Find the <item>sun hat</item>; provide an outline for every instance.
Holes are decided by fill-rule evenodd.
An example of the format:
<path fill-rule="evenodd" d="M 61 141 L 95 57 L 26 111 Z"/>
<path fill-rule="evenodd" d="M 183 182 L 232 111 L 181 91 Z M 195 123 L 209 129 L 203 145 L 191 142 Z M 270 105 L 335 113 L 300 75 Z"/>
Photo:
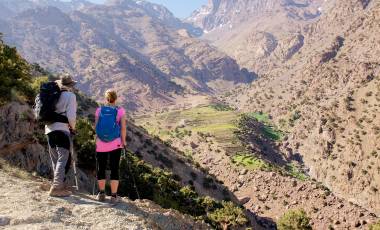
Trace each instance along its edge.
<path fill-rule="evenodd" d="M 60 74 L 60 79 L 55 82 L 57 82 L 59 86 L 71 87 L 76 86 L 74 85 L 78 82 L 76 81 L 74 81 L 70 75 L 66 73 L 61 75 Z"/>

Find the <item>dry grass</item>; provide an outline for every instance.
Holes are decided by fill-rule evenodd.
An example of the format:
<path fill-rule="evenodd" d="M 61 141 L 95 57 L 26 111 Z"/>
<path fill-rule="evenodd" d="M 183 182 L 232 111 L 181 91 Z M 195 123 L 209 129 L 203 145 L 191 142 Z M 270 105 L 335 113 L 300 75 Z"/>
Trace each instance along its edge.
<path fill-rule="evenodd" d="M 32 173 L 26 171 L 10 164 L 5 160 L 0 158 L 0 170 L 1 170 L 6 173 L 17 178 L 26 180 L 29 179 L 35 179 L 35 176 L 32 175 Z"/>

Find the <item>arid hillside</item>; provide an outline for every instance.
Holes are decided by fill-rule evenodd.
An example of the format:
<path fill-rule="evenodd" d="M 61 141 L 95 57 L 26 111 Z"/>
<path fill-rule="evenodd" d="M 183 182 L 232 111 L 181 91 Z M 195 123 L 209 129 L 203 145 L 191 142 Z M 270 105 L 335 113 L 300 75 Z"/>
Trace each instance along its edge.
<path fill-rule="evenodd" d="M 285 159 L 298 161 L 300 165 L 305 167 L 307 173 L 330 188 L 337 195 L 369 209 L 380 214 L 379 191 L 379 160 L 380 142 L 379 129 L 380 121 L 378 116 L 380 104 L 380 64 L 379 60 L 380 48 L 379 34 L 380 30 L 380 6 L 378 1 L 329 1 L 327 10 L 318 21 L 310 25 L 303 35 L 305 39 L 305 45 L 290 61 L 272 70 L 248 87 L 238 89 L 223 99 L 244 111 L 254 111 L 269 114 L 280 128 L 287 133 L 282 142 L 280 150 Z"/>
<path fill-rule="evenodd" d="M 204 42 L 192 37 L 193 30 L 191 26 L 181 22 L 161 7 L 144 2 L 137 2 L 130 0 L 108 1 L 105 5 L 84 4 L 72 11 L 64 11 L 49 4 L 38 5 L 17 13 L 4 10 L 1 14 L 10 14 L 12 17 L 0 17 L 0 30 L 4 35 L 4 39 L 9 43 L 15 45 L 28 61 L 38 63 L 43 67 L 53 71 L 66 71 L 72 73 L 80 82 L 80 88 L 85 92 L 98 99 L 102 96 L 104 91 L 109 88 L 118 90 L 126 106 L 132 110 L 158 109 L 165 105 L 171 104 L 176 98 L 188 94 L 211 94 L 233 88 L 237 84 L 251 82 L 256 75 L 245 70 L 241 70 L 238 64 L 233 59 Z M 34 2 L 23 0 L 26 5 Z"/>
<path fill-rule="evenodd" d="M 273 68 L 291 59 L 304 45 L 304 34 L 305 26 L 317 20 L 324 12 L 322 5 L 324 1 L 320 0 L 303 0 L 299 1 L 285 0 L 240 0 L 236 1 L 222 0 L 210 0 L 209 4 L 194 12 L 187 20 L 189 22 L 203 29 L 204 33 L 202 38 L 209 41 L 214 45 L 236 59 L 239 64 L 249 69 L 254 70 L 261 74 L 269 71 Z"/>
<path fill-rule="evenodd" d="M 277 144 L 281 143 L 282 133 L 269 125 L 270 119 L 264 114 L 255 113 L 254 116 L 265 125 L 259 128 L 247 125 L 238 125 L 241 116 L 246 114 L 240 111 L 214 104 L 208 104 L 189 109 L 177 110 L 153 115 L 136 117 L 136 121 L 147 129 L 151 135 L 157 136 L 183 152 L 191 160 L 196 162 L 227 187 L 247 209 L 255 214 L 255 220 L 262 229 L 274 229 L 281 220 L 282 216 L 290 211 L 303 209 L 311 219 L 313 229 L 326 229 L 330 228 L 339 229 L 365 229 L 376 220 L 376 216 L 363 206 L 361 207 L 334 194 L 331 190 L 307 175 L 294 163 L 283 158 L 278 151 L 263 151 L 266 146 L 275 149 Z M 256 144 L 261 141 L 259 148 L 255 149 L 246 148 L 243 143 L 238 140 L 233 133 L 239 130 L 245 130 L 255 138 L 257 142 L 251 142 L 247 144 Z"/>

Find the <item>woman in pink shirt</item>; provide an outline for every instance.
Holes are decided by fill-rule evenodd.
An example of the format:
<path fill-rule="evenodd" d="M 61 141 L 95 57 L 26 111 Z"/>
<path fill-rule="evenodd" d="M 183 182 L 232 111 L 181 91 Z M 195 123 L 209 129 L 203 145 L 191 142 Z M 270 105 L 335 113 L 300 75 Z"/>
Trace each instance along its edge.
<path fill-rule="evenodd" d="M 116 106 L 117 95 L 115 91 L 107 90 L 105 96 L 107 102 L 106 105 L 100 107 L 96 110 L 95 117 L 95 124 L 97 136 L 96 141 L 97 176 L 98 181 L 99 191 L 97 198 L 101 202 L 105 201 L 105 192 L 106 178 L 105 174 L 107 163 L 107 159 L 109 159 L 111 172 L 111 203 L 116 204 L 119 200 L 117 194 L 119 183 L 119 164 L 122 150 L 126 144 L 126 113 L 123 108 Z"/>

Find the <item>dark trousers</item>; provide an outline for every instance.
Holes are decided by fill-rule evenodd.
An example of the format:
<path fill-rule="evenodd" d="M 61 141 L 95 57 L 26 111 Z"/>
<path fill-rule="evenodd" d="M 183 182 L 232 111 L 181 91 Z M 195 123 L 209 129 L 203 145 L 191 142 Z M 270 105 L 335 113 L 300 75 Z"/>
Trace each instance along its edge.
<path fill-rule="evenodd" d="M 109 160 L 109 165 L 111 172 L 110 179 L 113 180 L 119 180 L 119 166 L 121 154 L 122 149 L 116 149 L 116 150 L 109 152 L 98 152 L 96 153 L 97 163 L 97 178 L 98 180 L 102 180 L 106 179 L 105 170 L 106 172 L 108 158 Z"/>

